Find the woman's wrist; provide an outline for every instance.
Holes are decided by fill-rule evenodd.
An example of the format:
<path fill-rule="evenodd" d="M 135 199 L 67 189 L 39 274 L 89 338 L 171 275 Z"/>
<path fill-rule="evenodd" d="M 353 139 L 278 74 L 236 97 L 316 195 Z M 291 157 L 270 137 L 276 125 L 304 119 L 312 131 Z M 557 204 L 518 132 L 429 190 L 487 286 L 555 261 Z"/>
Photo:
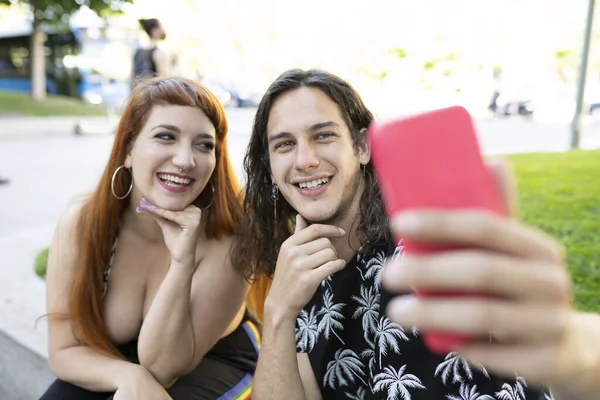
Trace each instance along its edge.
<path fill-rule="evenodd" d="M 145 368 L 141 365 L 129 362 L 125 362 L 128 364 L 125 365 L 123 370 L 118 373 L 116 378 L 115 385 L 115 389 L 117 390 L 125 385 L 129 382 L 150 378 L 154 379 L 151 373 Z"/>

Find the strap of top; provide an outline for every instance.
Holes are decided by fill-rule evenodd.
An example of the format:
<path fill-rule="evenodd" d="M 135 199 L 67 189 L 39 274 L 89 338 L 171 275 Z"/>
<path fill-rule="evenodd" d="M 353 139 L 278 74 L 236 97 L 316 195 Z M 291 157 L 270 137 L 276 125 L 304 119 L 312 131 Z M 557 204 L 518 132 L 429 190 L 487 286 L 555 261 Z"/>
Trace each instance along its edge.
<path fill-rule="evenodd" d="M 105 267 L 103 275 L 103 287 L 102 298 L 104 298 L 106 294 L 108 286 L 108 281 L 111 269 L 113 265 L 116 249 L 118 240 L 118 236 L 115 240 L 111 250 L 111 254 L 108 265 Z"/>

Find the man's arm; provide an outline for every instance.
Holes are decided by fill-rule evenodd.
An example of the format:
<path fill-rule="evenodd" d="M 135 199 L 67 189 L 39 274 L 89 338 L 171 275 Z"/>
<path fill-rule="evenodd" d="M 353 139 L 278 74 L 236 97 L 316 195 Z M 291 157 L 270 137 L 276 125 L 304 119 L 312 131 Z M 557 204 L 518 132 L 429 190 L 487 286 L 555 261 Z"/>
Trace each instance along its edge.
<path fill-rule="evenodd" d="M 346 233 L 338 227 L 314 224 L 309 227 L 304 219 L 298 215 L 294 234 L 282 244 L 270 290 L 265 302 L 263 336 L 257 369 L 253 382 L 253 398 L 261 400 L 266 399 L 321 399 L 318 388 L 309 363 L 302 361 L 299 368 L 299 358 L 296 354 L 295 331 L 295 324 L 298 313 L 310 301 L 322 280 L 345 267 L 345 260 L 337 258 L 337 254 L 328 238 L 333 237 L 343 237 Z"/>
<path fill-rule="evenodd" d="M 263 330 L 261 350 L 257 368 L 254 378 L 252 396 L 257 400 L 277 399 L 304 400 L 302 399 L 318 400 L 322 398 L 314 375 L 307 354 L 303 353 L 296 353 L 295 336 L 295 316 L 280 314 L 266 303 L 265 308 L 265 321 Z"/>

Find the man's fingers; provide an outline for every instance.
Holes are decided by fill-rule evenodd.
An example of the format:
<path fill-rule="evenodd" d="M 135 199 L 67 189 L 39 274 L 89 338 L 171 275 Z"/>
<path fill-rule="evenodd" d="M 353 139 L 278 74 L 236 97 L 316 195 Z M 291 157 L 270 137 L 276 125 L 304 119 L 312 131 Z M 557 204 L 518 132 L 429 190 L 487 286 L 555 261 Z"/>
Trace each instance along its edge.
<path fill-rule="evenodd" d="M 337 260 L 330 261 L 324 264 L 313 270 L 314 275 L 317 282 L 321 282 L 328 277 L 341 270 L 346 266 L 346 262 L 341 259 L 335 259 Z"/>
<path fill-rule="evenodd" d="M 459 291 L 484 292 L 518 300 L 541 302 L 566 303 L 570 300 L 570 280 L 566 270 L 544 261 L 533 261 L 504 256 L 500 254 L 475 250 L 458 250 L 427 255 L 406 255 L 400 260 L 390 262 L 384 267 L 383 284 L 391 292 L 404 292 L 411 289 L 430 291 Z"/>
<path fill-rule="evenodd" d="M 557 242 L 534 228 L 526 226 L 516 221 L 502 217 L 490 212 L 478 210 L 416 210 L 409 212 L 401 213 L 395 216 L 392 221 L 392 228 L 395 235 L 419 242 L 441 245 L 475 247 L 495 251 L 529 259 L 535 258 L 555 263 L 563 262 L 563 249 Z"/>
<path fill-rule="evenodd" d="M 551 343 L 541 342 L 535 344 L 531 343 L 505 344 L 492 344 L 481 342 L 475 342 L 464 345 L 457 349 L 457 353 L 475 365 L 484 365 L 487 369 L 492 369 L 499 374 L 510 376 L 514 376 L 515 371 L 527 371 L 527 383 L 530 385 L 547 385 L 548 378 L 556 376 L 558 368 L 556 361 L 557 357 L 557 347 Z"/>
<path fill-rule="evenodd" d="M 512 340 L 533 342 L 538 341 L 552 341 L 562 336 L 568 319 L 568 309 L 545 305 L 533 304 L 526 306 L 503 300 L 478 297 L 426 297 L 400 296 L 389 302 L 386 312 L 391 320 L 403 326 L 417 326 L 425 332 L 446 332 L 478 337 L 486 336 L 490 332 L 497 334 L 501 340 Z"/>
<path fill-rule="evenodd" d="M 319 251 L 309 256 L 305 259 L 306 264 L 313 268 L 318 268 L 328 262 L 337 260 L 337 255 L 335 251 L 331 248 L 326 248 Z"/>
<path fill-rule="evenodd" d="M 315 240 L 316 239 L 324 237 L 342 237 L 345 235 L 345 231 L 338 227 L 330 225 L 314 224 L 294 234 L 291 239 L 294 245 L 302 245 Z"/>
<path fill-rule="evenodd" d="M 337 253 L 329 238 L 323 237 L 310 242 L 304 244 L 300 246 L 299 251 L 303 254 L 310 255 L 322 250 L 329 248 L 333 250 L 336 254 L 337 259 Z"/>
<path fill-rule="evenodd" d="M 511 166 L 505 159 L 496 157 L 486 160 L 487 166 L 493 175 L 499 195 L 501 198 L 506 214 L 511 217 L 516 217 L 518 210 L 518 201 L 516 180 Z"/>

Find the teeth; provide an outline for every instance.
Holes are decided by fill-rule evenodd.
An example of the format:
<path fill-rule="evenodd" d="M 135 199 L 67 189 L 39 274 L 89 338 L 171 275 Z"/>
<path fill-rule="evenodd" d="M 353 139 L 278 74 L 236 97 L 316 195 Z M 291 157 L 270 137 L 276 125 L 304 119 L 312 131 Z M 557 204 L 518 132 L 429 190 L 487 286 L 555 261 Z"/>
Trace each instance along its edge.
<path fill-rule="evenodd" d="M 167 181 L 175 183 L 182 185 L 188 185 L 191 181 L 190 179 L 177 177 L 172 175 L 166 174 L 158 174 L 159 178 L 165 181 Z"/>
<path fill-rule="evenodd" d="M 311 189 L 319 187 L 320 185 L 328 182 L 329 178 L 323 178 L 321 179 L 317 179 L 312 181 L 299 183 L 299 187 L 302 188 L 307 189 Z"/>

